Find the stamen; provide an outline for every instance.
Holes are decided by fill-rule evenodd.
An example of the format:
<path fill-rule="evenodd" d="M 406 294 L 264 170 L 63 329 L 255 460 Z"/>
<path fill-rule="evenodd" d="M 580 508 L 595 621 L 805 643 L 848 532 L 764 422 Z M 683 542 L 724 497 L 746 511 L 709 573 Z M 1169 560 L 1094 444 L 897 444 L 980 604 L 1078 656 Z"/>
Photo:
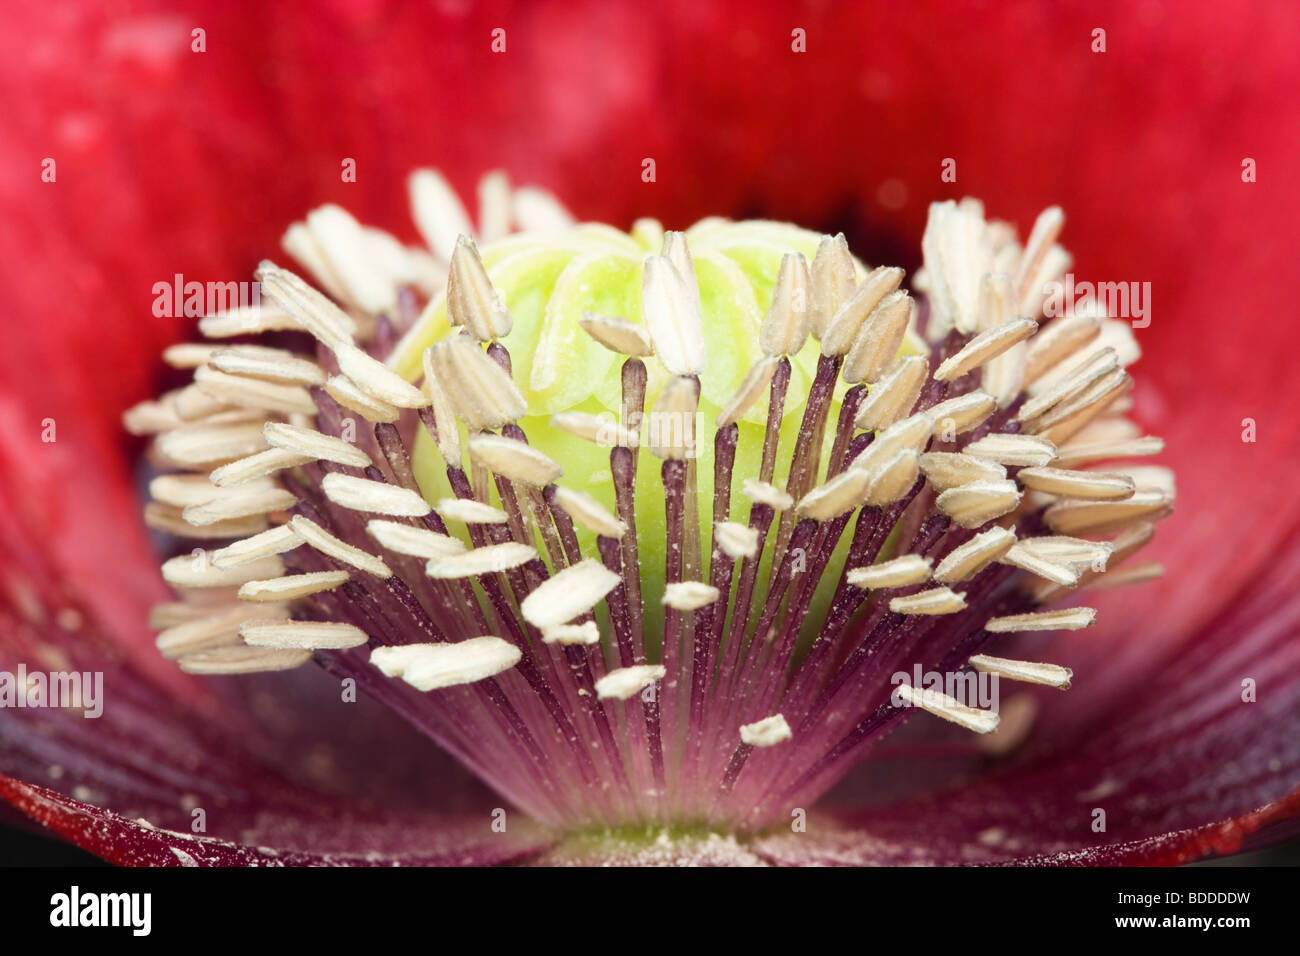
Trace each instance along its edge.
<path fill-rule="evenodd" d="M 980 480 L 946 490 L 936 498 L 936 506 L 964 528 L 974 529 L 1015 509 L 1020 503 L 1021 493 L 1013 480 Z"/>
<path fill-rule="evenodd" d="M 176 428 L 158 437 L 158 449 L 170 460 L 185 466 L 200 467 L 250 455 L 267 447 L 260 422 L 240 422 L 220 425 L 197 424 Z"/>
<path fill-rule="evenodd" d="M 220 347 L 212 344 L 188 343 L 182 343 L 170 346 L 163 351 L 162 358 L 170 366 L 177 369 L 193 369 L 206 365 L 211 357 Z"/>
<path fill-rule="evenodd" d="M 934 579 L 943 584 L 952 584 L 967 580 L 992 563 L 1007 555 L 1016 543 L 1016 534 L 1009 529 L 994 527 L 949 552 L 935 571 Z"/>
<path fill-rule="evenodd" d="M 820 340 L 845 301 L 852 295 L 857 285 L 856 267 L 843 234 L 837 234 L 834 238 L 827 236 L 822 239 L 810 268 L 810 293 L 809 332 L 815 338 Z"/>
<path fill-rule="evenodd" d="M 219 588 L 235 586 L 256 578 L 280 576 L 284 573 L 284 566 L 278 557 L 263 558 L 237 567 L 218 568 L 202 554 L 198 556 L 182 555 L 169 559 L 162 566 L 162 574 L 165 581 L 176 588 Z"/>
<path fill-rule="evenodd" d="M 924 359 L 918 356 L 906 356 L 897 360 L 879 381 L 872 385 L 868 398 L 864 401 L 855 419 L 855 424 L 860 428 L 871 430 L 885 429 L 909 414 L 916 403 L 926 379 L 928 368 Z"/>
<path fill-rule="evenodd" d="M 418 230 L 430 248 L 444 261 L 451 260 L 459 235 L 472 233 L 473 228 L 468 216 L 456 193 L 441 174 L 431 169 L 421 169 L 412 173 L 408 180 L 412 214 Z"/>
<path fill-rule="evenodd" d="M 1024 343 L 1018 343 L 986 363 L 981 371 L 981 386 L 994 400 L 997 407 L 1007 407 L 1016 397 L 1022 388 L 1027 347 Z M 1005 325 L 1017 312 L 1012 301 L 1014 294 L 1010 278 L 1001 272 L 987 274 L 981 279 L 978 321 L 978 329 L 982 332 Z M 1031 309 L 1022 309 L 1021 314 L 1028 314 Z"/>
<path fill-rule="evenodd" d="M 627 532 L 627 525 L 613 515 L 599 502 L 587 493 L 557 486 L 554 492 L 554 504 L 561 508 L 573 518 L 577 523 L 599 535 L 614 539 L 622 539 Z"/>
<path fill-rule="evenodd" d="M 168 659 L 175 659 L 216 647 L 237 645 L 241 640 L 239 627 L 246 621 L 258 618 L 275 617 L 280 608 L 266 605 L 254 606 L 240 604 L 215 610 L 207 609 L 205 616 L 172 625 L 158 633 L 155 643 L 162 656 Z"/>
<path fill-rule="evenodd" d="M 1095 623 L 1096 611 L 1091 608 L 1073 608 L 1009 615 L 990 618 L 984 625 L 986 630 L 997 633 L 1005 633 L 1025 631 L 1060 630 L 1075 630 L 1090 627 Z"/>
<path fill-rule="evenodd" d="M 1026 363 L 1025 378 L 1026 385 L 1032 384 L 1050 370 L 1096 339 L 1100 333 L 1100 323 L 1096 317 L 1084 314 L 1077 314 L 1055 320 L 1038 333 L 1029 345 Z"/>
<path fill-rule="evenodd" d="M 447 313 L 452 324 L 466 327 L 474 337 L 484 342 L 496 340 L 508 335 L 512 327 L 512 319 L 500 295 L 492 285 L 475 244 L 467 235 L 461 235 L 457 240 L 451 259 L 447 290 Z"/>
<path fill-rule="evenodd" d="M 160 433 L 176 428 L 182 424 L 182 420 L 174 409 L 165 402 L 157 401 L 145 401 L 131 407 L 123 415 L 123 426 L 130 434 L 140 436 Z"/>
<path fill-rule="evenodd" d="M 647 357 L 654 354 L 654 350 L 650 335 L 643 326 L 618 317 L 599 315 L 587 312 L 580 321 L 581 327 L 597 342 L 611 351 L 630 357 Z"/>
<path fill-rule="evenodd" d="M 502 510 L 472 499 L 444 498 L 437 503 L 437 511 L 442 518 L 462 522 L 466 524 L 499 524 L 509 521 L 507 514 Z"/>
<path fill-rule="evenodd" d="M 851 469 L 841 473 L 807 494 L 797 504 L 794 512 L 800 516 L 818 521 L 826 521 L 853 510 L 864 500 L 873 476 L 860 469 Z"/>
<path fill-rule="evenodd" d="M 1003 465 L 965 454 L 941 452 L 929 452 L 919 456 L 918 465 L 936 491 L 943 492 L 956 487 L 977 482 L 997 482 L 1006 479 L 1007 473 Z"/>
<path fill-rule="evenodd" d="M 1146 492 L 1157 491 L 1163 493 L 1171 502 L 1176 496 L 1176 486 L 1174 473 L 1170 469 L 1159 466 L 1147 465 L 1126 465 L 1120 474 L 1134 482 L 1137 490 Z"/>
<path fill-rule="evenodd" d="M 302 544 L 302 540 L 290 525 L 281 525 L 234 543 L 211 553 L 209 558 L 213 565 L 220 569 L 232 568 L 237 566 L 292 550 Z"/>
<path fill-rule="evenodd" d="M 993 461 L 1006 466 L 1043 466 L 1048 464 L 1056 457 L 1057 447 L 1050 441 L 1034 436 L 1014 434 L 989 434 L 965 446 L 964 454 Z"/>
<path fill-rule="evenodd" d="M 549 626 L 542 629 L 542 642 L 548 644 L 573 645 L 593 645 L 599 643 L 600 639 L 599 628 L 595 622 L 590 620 L 577 624 L 562 624 Z"/>
<path fill-rule="evenodd" d="M 350 624 L 334 622 L 300 621 L 249 621 L 240 626 L 240 634 L 248 646 L 276 648 L 298 648 L 312 650 L 338 650 L 361 646 L 370 639 L 364 632 Z"/>
<path fill-rule="evenodd" d="M 986 228 L 981 210 L 974 205 L 949 201 L 931 204 L 922 244 L 932 310 L 932 318 L 927 333 L 932 340 L 941 340 L 953 329 L 962 334 L 973 334 L 977 325 L 976 307 L 980 279 L 993 267 L 992 252 L 983 241 Z"/>
<path fill-rule="evenodd" d="M 1103 375 L 1077 397 L 1061 404 L 1026 425 L 1027 430 L 1053 440 L 1064 441 L 1090 420 L 1099 414 L 1132 386 L 1132 378 L 1120 368 Z"/>
<path fill-rule="evenodd" d="M 912 706 L 921 708 L 934 715 L 979 733 L 989 733 L 997 727 L 999 719 L 997 714 L 963 705 L 950 696 L 931 689 L 917 689 L 908 684 L 901 684 L 896 687 L 894 692 L 904 701 Z"/>
<path fill-rule="evenodd" d="M 393 405 L 377 399 L 360 388 L 348 378 L 341 375 L 333 375 L 326 381 L 325 390 L 336 402 L 373 422 L 393 423 L 400 418 L 400 409 Z"/>
<path fill-rule="evenodd" d="M 423 692 L 485 680 L 514 667 L 522 657 L 521 650 L 509 643 L 495 636 L 480 636 L 456 643 L 435 644 L 428 643 L 378 647 L 371 651 L 370 662 L 386 676 L 400 678 Z"/>
<path fill-rule="evenodd" d="M 808 289 L 811 280 L 807 260 L 800 253 L 787 253 L 782 257 L 773 293 L 772 302 L 759 329 L 759 344 L 766 356 L 773 357 L 797 354 L 802 348 L 809 334 Z"/>
<path fill-rule="evenodd" d="M 218 647 L 180 657 L 178 663 L 181 670 L 193 675 L 233 675 L 293 669 L 307 663 L 313 654 L 310 650 L 258 648 L 241 645 Z"/>
<path fill-rule="evenodd" d="M 434 344 L 429 351 L 433 372 L 455 412 L 475 430 L 497 429 L 522 417 L 527 411 L 526 402 L 509 375 L 471 340 L 460 335 Z"/>
<path fill-rule="evenodd" d="M 392 572 L 381 559 L 344 542 L 327 531 L 303 515 L 295 515 L 290 522 L 293 528 L 307 544 L 326 555 L 344 563 L 385 579 L 392 577 Z"/>
<path fill-rule="evenodd" d="M 1015 545 L 1000 560 L 1004 563 L 1013 565 L 1061 586 L 1070 587 L 1077 583 L 1079 575 L 1074 569 L 1048 560 L 1021 545 Z"/>
<path fill-rule="evenodd" d="M 461 579 L 508 571 L 538 559 L 535 548 L 515 542 L 505 542 L 499 544 L 476 547 L 460 554 L 433 558 L 426 565 L 426 575 L 436 579 Z"/>
<path fill-rule="evenodd" d="M 880 267 L 868 274 L 852 291 L 835 312 L 820 335 L 823 355 L 845 355 L 854 346 L 863 328 L 874 323 L 881 324 L 883 315 L 890 315 L 890 320 L 883 326 L 892 326 L 895 314 L 899 309 L 898 303 L 905 303 L 907 294 L 897 291 L 904 276 L 903 270 L 895 267 Z M 884 306 L 887 300 L 891 306 L 877 314 L 878 307 Z M 889 355 L 891 363 L 897 352 L 896 345 Z M 905 321 L 907 310 L 905 304 L 901 309 Z"/>
<path fill-rule="evenodd" d="M 692 295 L 687 279 L 668 258 L 651 256 L 645 262 L 642 292 L 642 314 L 657 355 L 669 372 L 677 376 L 688 377 L 702 374 L 705 366 L 705 351 L 698 297 Z"/>
<path fill-rule="evenodd" d="M 1029 488 L 1051 494 L 1076 498 L 1113 500 L 1131 497 L 1135 491 L 1134 479 L 1126 475 L 1071 470 L 1049 467 L 1022 468 L 1017 474 L 1017 480 Z"/>
<path fill-rule="evenodd" d="M 757 529 L 734 522 L 722 521 L 714 525 L 714 542 L 723 553 L 734 560 L 754 557 L 759 551 L 759 535 Z"/>
<path fill-rule="evenodd" d="M 1116 568 L 1147 545 L 1154 538 L 1154 524 L 1150 521 L 1143 521 L 1125 527 L 1110 543 L 1112 550 L 1106 563 L 1107 570 Z M 1049 603 L 1062 597 L 1062 589 L 1056 585 L 1038 581 L 1037 586 L 1031 585 L 1030 592 L 1035 600 L 1041 603 Z M 1079 587 L 1087 586 L 1100 577 L 1102 572 L 1091 569 L 1080 572 Z M 1113 574 L 1113 569 L 1104 573 Z"/>
<path fill-rule="evenodd" d="M 163 400 L 180 421 L 211 424 L 219 422 L 250 421 L 258 417 L 260 410 L 252 407 L 239 408 L 230 397 L 216 397 L 196 383 L 164 395 Z M 263 408 L 261 414 L 267 413 Z"/>
<path fill-rule="evenodd" d="M 537 487 L 543 487 L 554 482 L 563 475 L 563 468 L 547 455 L 524 442 L 511 438 L 485 433 L 469 436 L 468 449 L 471 461 L 483 468 L 515 482 Z"/>
<path fill-rule="evenodd" d="M 745 479 L 742 485 L 742 492 L 757 504 L 764 505 L 777 512 L 789 509 L 794 503 L 792 496 L 768 482 L 751 479 Z"/>
<path fill-rule="evenodd" d="M 1061 501 L 1048 508 L 1043 517 L 1046 524 L 1053 531 L 1060 534 L 1100 533 L 1122 527 L 1139 520 L 1146 519 L 1168 507 L 1171 500 L 1164 492 L 1139 490 L 1126 500 L 1114 501 L 1081 501 L 1069 500 Z"/>
<path fill-rule="evenodd" d="M 1042 415 L 1059 404 L 1080 394 L 1103 377 L 1112 373 L 1118 368 L 1118 357 L 1113 349 L 1107 348 L 1098 351 L 1085 360 L 1079 371 L 1040 390 L 1031 390 L 1034 396 L 1024 403 L 1017 417 L 1021 421 L 1029 421 Z"/>
<path fill-rule="evenodd" d="M 944 361 L 935 372 L 933 377 L 937 381 L 952 381 L 972 370 L 985 364 L 1031 336 L 1037 331 L 1038 325 L 1033 320 L 1021 317 L 1012 319 L 977 335 L 956 354 Z"/>
<path fill-rule="evenodd" d="M 420 412 L 422 422 L 433 439 L 447 467 L 461 467 L 462 459 L 459 431 L 454 412 L 433 368 L 432 351 L 426 349 L 422 354 L 423 386 L 431 404 Z"/>
<path fill-rule="evenodd" d="M 1097 589 L 1106 589 L 1122 587 L 1145 583 L 1164 577 L 1165 570 L 1163 564 L 1157 561 L 1148 561 L 1135 565 L 1125 567 L 1088 581 L 1086 587 Z"/>
<path fill-rule="evenodd" d="M 667 670 L 662 665 L 636 665 L 613 670 L 595 682 L 595 688 L 599 699 L 612 699 L 627 700 L 664 678 Z"/>
<path fill-rule="evenodd" d="M 862 324 L 845 356 L 842 373 L 844 380 L 850 383 L 877 380 L 895 360 L 907 330 L 914 306 L 910 297 L 902 291 L 895 291 L 884 297 Z M 827 339 L 837 330 L 834 326 L 827 333 Z M 822 346 L 825 353 L 827 347 L 825 338 Z M 850 309 L 852 301 L 844 307 Z"/>
<path fill-rule="evenodd" d="M 349 572 L 339 570 L 291 574 L 276 578 L 249 581 L 240 586 L 238 596 L 240 600 L 254 602 L 273 602 L 288 601 L 331 590 L 344 585 L 350 578 Z"/>
<path fill-rule="evenodd" d="M 192 525 L 201 526 L 231 519 L 260 515 L 293 507 L 297 502 L 297 498 L 282 488 L 240 490 L 244 493 L 219 496 L 203 504 L 191 505 L 183 509 L 184 520 Z"/>
<path fill-rule="evenodd" d="M 172 506 L 181 507 L 207 503 L 222 497 L 233 495 L 241 495 L 247 490 L 269 490 L 276 487 L 269 479 L 231 489 L 215 486 L 207 475 L 175 473 L 156 476 L 150 481 L 149 492 L 152 498 Z"/>
<path fill-rule="evenodd" d="M 868 506 L 881 506 L 899 500 L 913 487 L 919 474 L 919 457 L 913 449 L 903 449 L 870 474 L 870 482 L 863 500 Z"/>
<path fill-rule="evenodd" d="M 1142 437 L 1137 439 L 1073 443 L 1060 448 L 1056 461 L 1057 466 L 1065 467 L 1108 459 L 1135 457 L 1160 454 L 1164 449 L 1164 441 L 1156 437 Z"/>
<path fill-rule="evenodd" d="M 850 465 L 850 469 L 876 473 L 900 451 L 910 450 L 919 454 L 931 437 L 933 426 L 924 414 L 916 414 L 900 421 L 881 432 L 862 454 L 858 455 Z"/>
<path fill-rule="evenodd" d="M 258 514 L 250 517 L 222 520 L 201 526 L 191 524 L 183 518 L 181 508 L 154 501 L 145 503 L 143 516 L 147 527 L 178 537 L 208 540 L 238 538 L 254 534 L 266 529 L 268 522 L 265 515 Z"/>
<path fill-rule="evenodd" d="M 369 455 L 350 443 L 336 437 L 328 436 L 314 430 L 285 423 L 267 422 L 263 428 L 266 440 L 271 446 L 311 460 L 324 460 L 347 466 L 362 468 L 370 467 L 372 463 Z"/>
<path fill-rule="evenodd" d="M 350 510 L 401 517 L 422 517 L 430 512 L 431 508 L 421 495 L 414 491 L 383 482 L 336 473 L 328 473 L 321 479 L 321 489 L 331 502 Z"/>
<path fill-rule="evenodd" d="M 428 560 L 454 557 L 464 554 L 466 550 L 464 543 L 458 539 L 426 529 L 379 519 L 368 521 L 367 530 L 383 547 L 398 553 Z"/>
<path fill-rule="evenodd" d="M 259 281 L 262 294 L 291 315 L 301 327 L 330 348 L 349 346 L 357 330 L 355 322 L 344 312 L 298 277 L 268 261 L 263 261 L 255 273 Z"/>
<path fill-rule="evenodd" d="M 514 218 L 521 231 L 543 235 L 563 231 L 576 225 L 574 219 L 554 195 L 545 191 L 530 187 L 520 187 L 514 191 L 512 199 L 512 210 Z"/>
<path fill-rule="evenodd" d="M 314 276 L 336 297 L 370 314 L 378 314 L 389 311 L 394 306 L 395 290 L 374 265 L 365 231 L 357 220 L 339 206 L 328 204 L 311 211 L 306 218 L 305 237 L 302 229 L 291 228 L 282 241 L 282 247 L 309 266 Z"/>
<path fill-rule="evenodd" d="M 496 170 L 482 176 L 478 183 L 479 213 L 479 232 L 485 241 L 493 241 L 505 237 L 510 232 L 511 200 L 511 190 L 508 176 L 503 170 Z"/>
<path fill-rule="evenodd" d="M 240 307 L 224 312 L 200 318 L 197 329 L 205 337 L 215 339 L 249 335 L 265 332 L 294 330 L 300 328 L 299 323 L 285 311 L 274 306 L 262 305 Z"/>
<path fill-rule="evenodd" d="M 635 448 L 639 446 L 639 438 L 636 432 L 610 420 L 593 414 L 580 412 L 563 412 L 552 417 L 551 424 L 558 429 L 603 446 Z"/>
<path fill-rule="evenodd" d="M 997 675 L 1000 678 L 1022 681 L 1055 687 L 1064 690 L 1069 689 L 1073 672 L 1068 668 L 1057 665 L 1013 660 L 985 655 L 977 655 L 970 658 L 970 664 L 978 671 Z"/>
<path fill-rule="evenodd" d="M 793 734 L 790 727 L 783 715 L 777 714 L 770 717 L 740 727 L 739 733 L 743 744 L 754 747 L 769 747 L 790 740 Z"/>
<path fill-rule="evenodd" d="M 1023 300 L 1034 291 L 1033 280 L 1037 278 L 1037 273 L 1053 244 L 1060 233 L 1064 223 L 1064 212 L 1056 205 L 1042 211 L 1037 218 L 1025 245 L 1024 253 L 1014 278 L 1014 285 L 1018 299 Z"/>
<path fill-rule="evenodd" d="M 588 612 L 621 582 L 621 577 L 608 569 L 597 560 L 588 559 L 560 571 L 537 587 L 520 604 L 520 612 L 529 623 L 538 628 L 549 627 L 567 623 Z"/>
<path fill-rule="evenodd" d="M 889 603 L 890 611 L 897 614 L 912 615 L 941 615 L 957 613 L 967 607 L 963 596 L 947 587 L 938 587 L 910 595 L 892 598 Z"/>
<path fill-rule="evenodd" d="M 997 403 L 993 397 L 982 391 L 978 390 L 938 403 L 923 412 L 937 431 L 943 434 L 960 434 L 976 427 L 985 421 L 997 407 Z"/>
<path fill-rule="evenodd" d="M 887 589 L 904 587 L 925 582 L 931 575 L 932 559 L 915 554 L 908 554 L 868 567 L 848 570 L 846 580 L 850 585 L 865 589 Z"/>
<path fill-rule="evenodd" d="M 291 353 L 283 350 L 249 346 L 237 346 L 213 351 L 208 362 L 217 370 L 230 375 L 298 385 L 323 385 L 327 375 L 316 363 L 295 356 Z M 314 415 L 314 403 L 310 413 Z"/>
<path fill-rule="evenodd" d="M 698 280 L 695 274 L 693 259 L 688 248 L 686 234 L 680 231 L 664 231 L 661 247 L 661 256 L 670 261 L 684 281 L 685 288 L 693 308 L 702 315 L 698 284 Z"/>
<path fill-rule="evenodd" d="M 1079 570 L 1090 567 L 1104 568 L 1114 549 L 1112 544 L 1065 536 L 1039 536 L 1024 539 L 1021 543 L 1024 548 L 1035 554 L 1057 563 L 1070 565 Z"/>
<path fill-rule="evenodd" d="M 652 454 L 662 459 L 673 460 L 684 460 L 693 453 L 695 447 L 694 426 L 698 404 L 698 380 L 678 377 L 673 379 L 664 387 L 654 408 L 652 420 L 656 425 L 652 430 L 649 447 Z"/>
<path fill-rule="evenodd" d="M 425 393 L 405 380 L 360 349 L 349 344 L 334 347 L 334 351 L 341 373 L 373 402 L 383 403 L 398 408 L 420 408 L 430 403 Z"/>
<path fill-rule="evenodd" d="M 214 469 L 209 476 L 211 482 L 223 488 L 231 489 L 264 478 L 281 470 L 303 464 L 311 460 L 309 457 L 277 448 L 270 448 Z"/>
<path fill-rule="evenodd" d="M 679 611 L 690 611 L 697 610 L 718 601 L 720 594 L 719 589 L 698 581 L 671 582 L 666 586 L 663 601 L 665 605 Z"/>
<path fill-rule="evenodd" d="M 778 360 L 771 355 L 755 363 L 742 381 L 735 394 L 720 411 L 716 418 L 717 428 L 725 428 L 743 418 L 769 387 L 778 365 Z"/>

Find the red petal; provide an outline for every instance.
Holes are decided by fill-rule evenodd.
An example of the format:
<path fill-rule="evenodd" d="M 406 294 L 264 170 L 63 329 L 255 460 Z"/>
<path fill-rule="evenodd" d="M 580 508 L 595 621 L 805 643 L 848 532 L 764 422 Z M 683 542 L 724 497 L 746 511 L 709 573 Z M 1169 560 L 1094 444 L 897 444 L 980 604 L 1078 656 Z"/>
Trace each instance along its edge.
<path fill-rule="evenodd" d="M 261 807 L 240 831 L 242 843 L 160 829 L 69 798 L 57 792 L 0 776 L 0 795 L 46 827 L 113 864 L 135 866 L 428 866 L 493 865 L 518 861 L 544 851 L 554 840 L 525 822 L 511 823 L 506 833 L 493 833 L 489 816 L 461 820 L 432 814 L 396 815 L 387 812 L 365 815 L 354 808 L 330 814 L 334 807 L 321 806 L 319 816 L 305 816 L 299 807 L 283 813 L 273 806 Z"/>

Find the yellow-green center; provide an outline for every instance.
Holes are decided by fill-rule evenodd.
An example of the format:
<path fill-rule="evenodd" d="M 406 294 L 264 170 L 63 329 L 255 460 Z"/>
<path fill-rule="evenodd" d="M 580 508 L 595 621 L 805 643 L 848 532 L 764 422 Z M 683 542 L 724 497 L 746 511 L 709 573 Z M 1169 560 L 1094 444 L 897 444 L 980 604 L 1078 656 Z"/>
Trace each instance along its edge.
<path fill-rule="evenodd" d="M 643 219 L 629 235 L 604 225 L 583 225 L 556 236 L 516 235 L 482 247 L 481 254 L 490 278 L 510 311 L 514 327 L 501 342 L 510 352 L 515 380 L 528 402 L 529 414 L 519 422 L 529 441 L 564 466 L 563 485 L 589 493 L 615 510 L 608 449 L 553 426 L 550 418 L 561 411 L 586 412 L 617 420 L 621 403 L 621 370 L 624 358 L 599 345 L 578 324 L 586 312 L 615 316 L 640 324 L 643 264 L 646 257 L 658 253 L 663 234 L 657 223 Z M 698 503 L 702 528 L 712 522 L 713 476 L 713 420 L 761 355 L 758 328 L 767 312 L 783 254 L 798 252 L 812 260 L 821 235 L 788 224 L 766 221 L 731 222 L 714 219 L 701 221 L 686 232 L 699 289 L 708 362 L 702 375 L 697 447 Z M 663 586 L 665 511 L 659 462 L 643 444 L 638 467 L 636 514 L 646 610 L 657 607 Z M 792 370 L 774 483 L 782 487 L 819 354 L 818 343 L 811 338 L 791 360 Z M 423 349 L 452 333 L 444 295 L 432 301 L 389 359 L 390 365 L 410 380 L 419 378 Z M 742 481 L 759 475 L 768 402 L 759 401 L 742 420 L 733 476 L 733 501 L 740 501 Z M 430 437 L 421 430 L 415 446 L 414 467 L 422 492 L 431 503 L 451 494 L 441 457 Z M 648 360 L 647 410 L 651 409 L 669 376 L 653 357 Z M 826 440 L 828 449 L 845 385 L 837 384 Z M 593 537 L 578 529 L 586 554 Z"/>

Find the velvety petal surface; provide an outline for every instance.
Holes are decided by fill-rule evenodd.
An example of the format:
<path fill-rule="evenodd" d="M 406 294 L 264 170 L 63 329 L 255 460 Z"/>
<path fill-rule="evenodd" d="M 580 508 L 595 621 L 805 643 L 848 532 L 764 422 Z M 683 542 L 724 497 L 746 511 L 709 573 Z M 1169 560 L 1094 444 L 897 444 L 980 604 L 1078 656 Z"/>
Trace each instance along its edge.
<path fill-rule="evenodd" d="M 331 808 L 317 805 L 310 814 L 303 807 L 285 808 L 261 804 L 238 829 L 239 842 L 160 829 L 141 819 L 130 819 L 111 811 L 77 801 L 57 792 L 0 776 L 0 794 L 40 824 L 114 864 L 133 866 L 429 866 L 496 865 L 526 859 L 547 848 L 554 840 L 523 821 L 514 832 L 493 833 L 486 819 L 469 820 L 437 815 L 396 815 L 388 811 L 366 815 L 351 808 L 332 815 L 327 812 Z"/>

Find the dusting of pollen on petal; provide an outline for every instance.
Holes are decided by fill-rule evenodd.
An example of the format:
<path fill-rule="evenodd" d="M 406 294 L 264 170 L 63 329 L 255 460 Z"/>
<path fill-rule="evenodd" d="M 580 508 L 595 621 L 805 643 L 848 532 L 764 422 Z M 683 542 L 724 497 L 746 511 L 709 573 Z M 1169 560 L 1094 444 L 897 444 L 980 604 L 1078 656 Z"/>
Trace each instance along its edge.
<path fill-rule="evenodd" d="M 1177 484 L 1167 468 L 1131 462 L 1164 449 L 1125 418 L 1139 351 L 1128 327 L 1094 310 L 1044 315 L 1042 289 L 1066 267 L 1061 209 L 1045 210 L 1024 242 L 971 199 L 931 206 L 918 274 L 853 258 L 846 240 L 775 222 L 706 219 L 682 231 L 639 219 L 630 232 L 573 220 L 554 197 L 489 174 L 474 216 L 436 170 L 411 175 L 411 209 L 424 246 L 408 246 L 330 205 L 288 228 L 282 246 L 303 273 L 265 261 L 256 270 L 267 304 L 203 318 L 198 329 L 210 342 L 169 347 L 164 359 L 193 382 L 127 412 L 127 429 L 151 438 L 148 525 L 174 541 L 160 572 L 179 597 L 157 616 L 159 652 L 189 674 L 214 675 L 286 670 L 316 659 L 413 721 L 527 814 L 550 825 L 575 830 L 651 825 L 752 832 L 781 822 L 840 780 L 879 734 L 920 712 L 983 735 L 998 728 L 997 706 L 960 697 L 963 681 L 912 687 L 913 667 L 1067 689 L 1087 671 L 996 654 L 1008 635 L 1094 627 L 1094 609 L 1052 605 L 1087 588 L 1138 584 L 1162 573 L 1158 563 L 1133 560 L 1173 508 Z"/>

